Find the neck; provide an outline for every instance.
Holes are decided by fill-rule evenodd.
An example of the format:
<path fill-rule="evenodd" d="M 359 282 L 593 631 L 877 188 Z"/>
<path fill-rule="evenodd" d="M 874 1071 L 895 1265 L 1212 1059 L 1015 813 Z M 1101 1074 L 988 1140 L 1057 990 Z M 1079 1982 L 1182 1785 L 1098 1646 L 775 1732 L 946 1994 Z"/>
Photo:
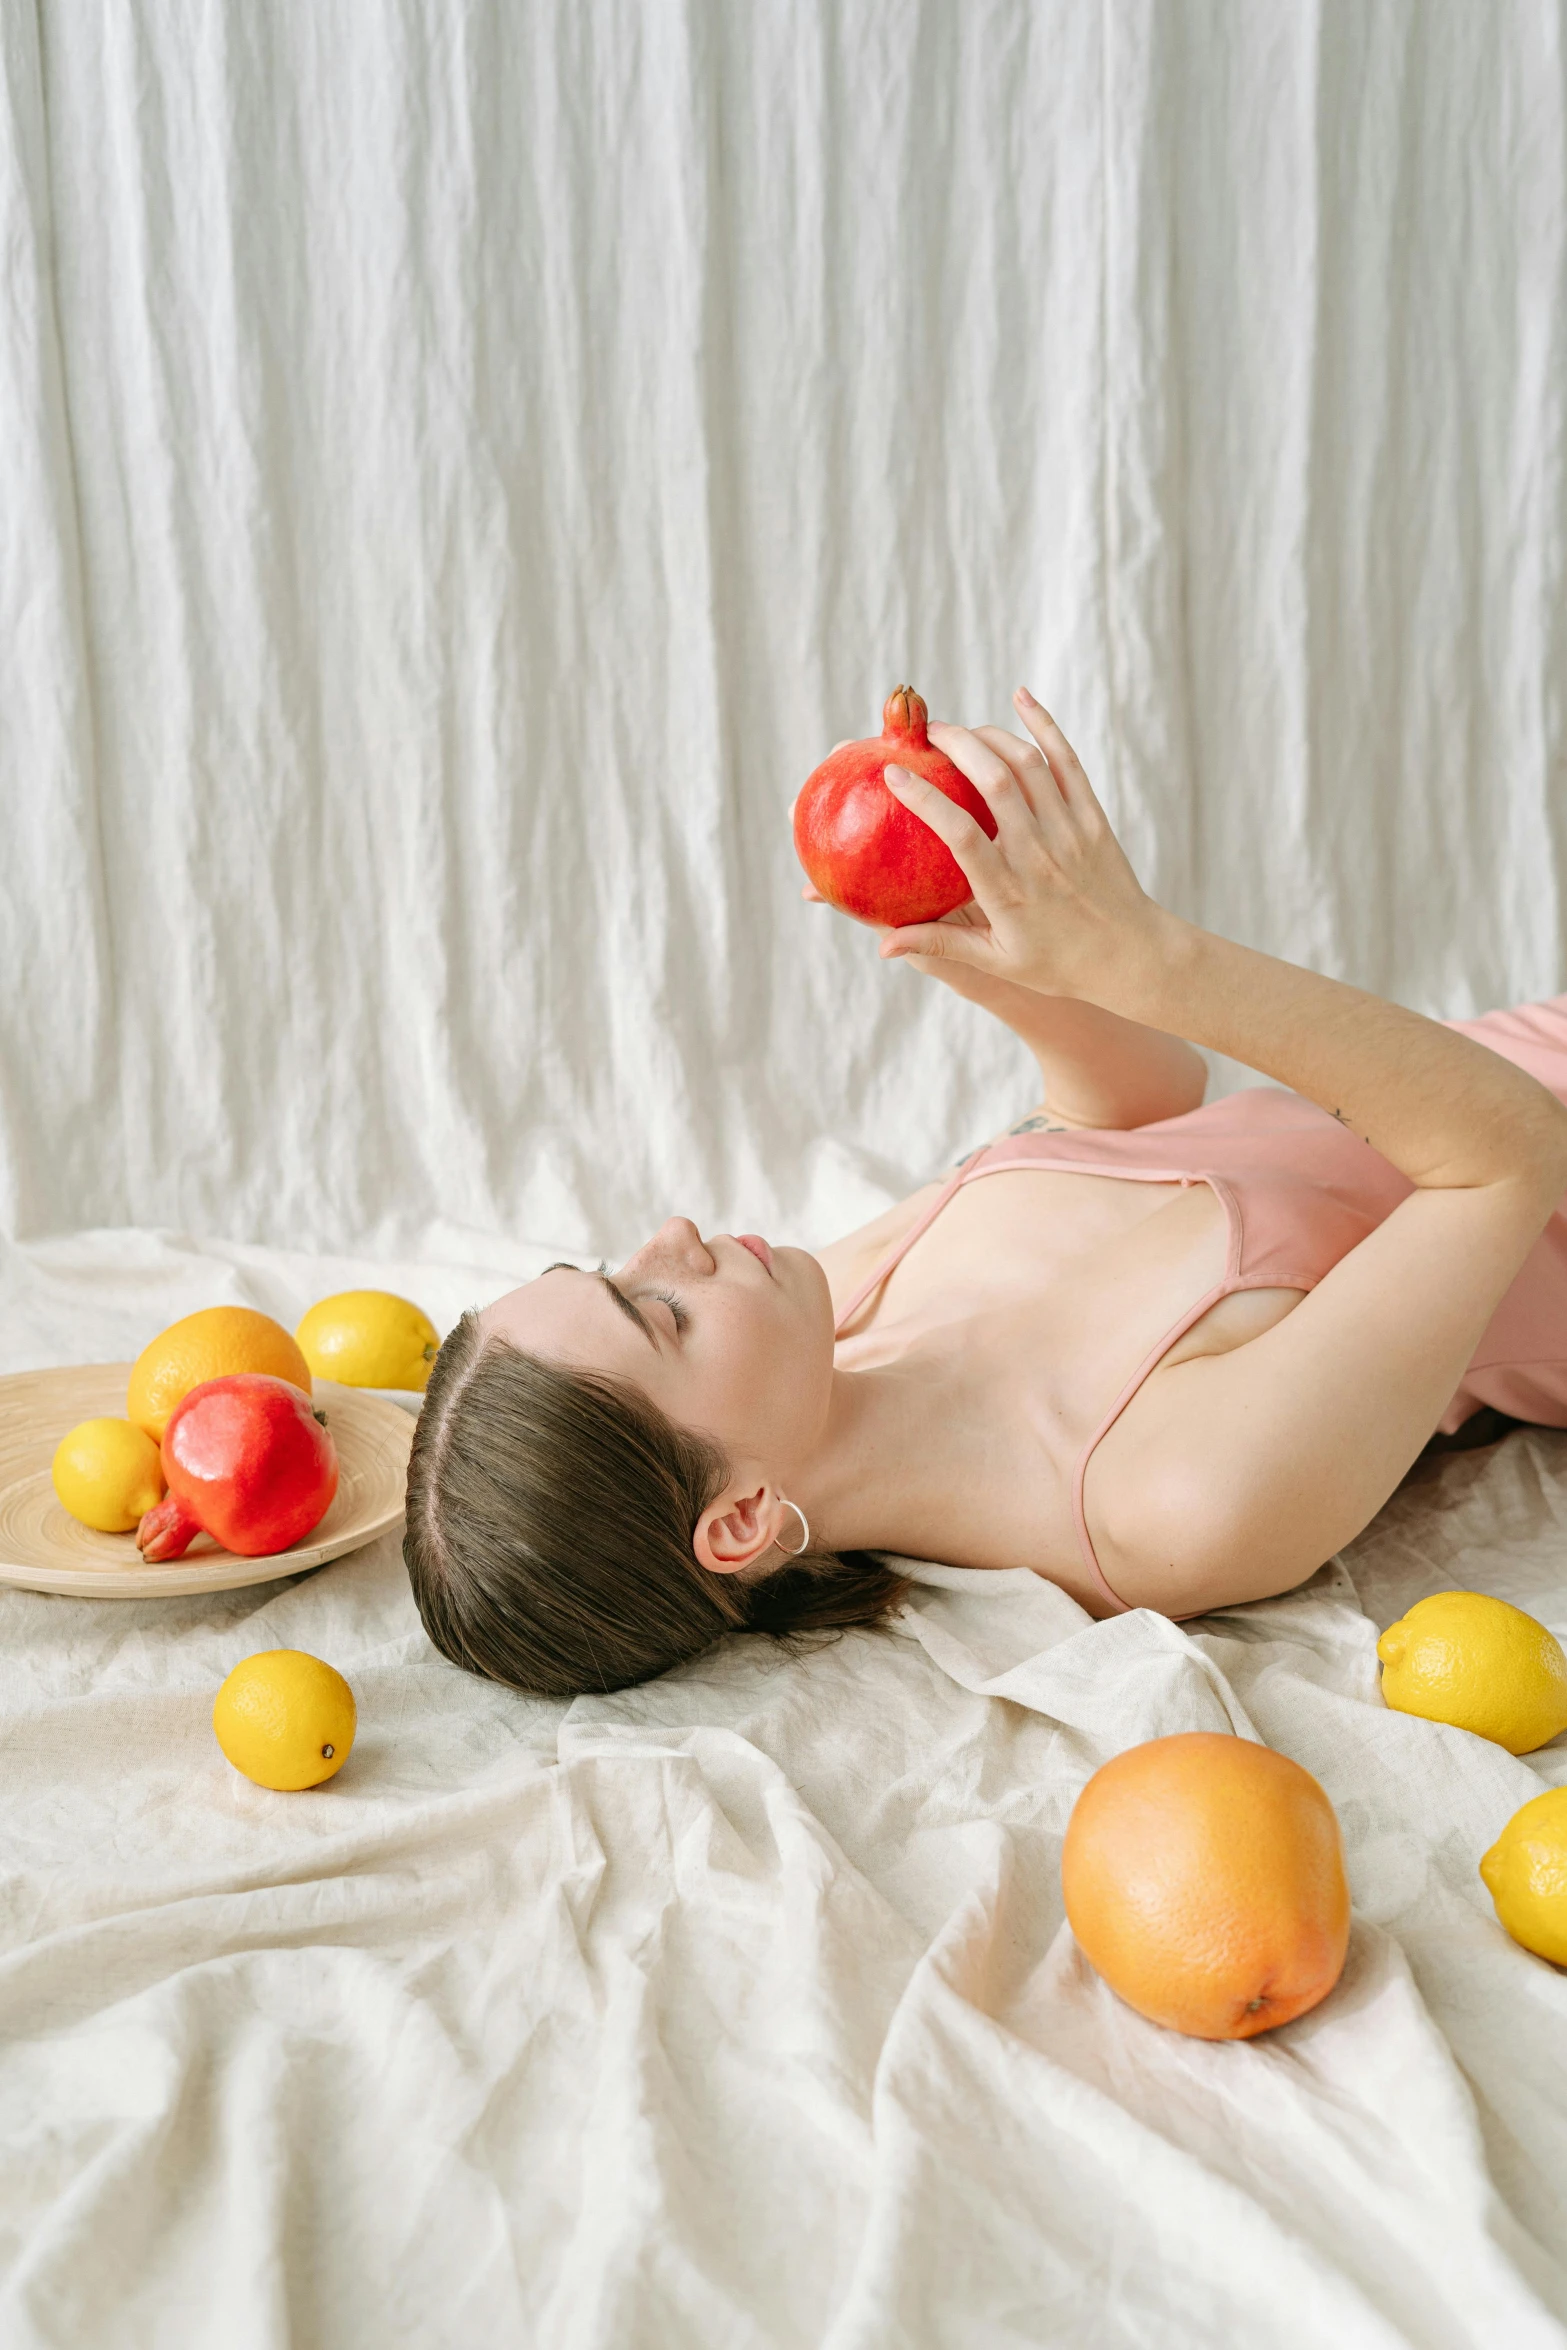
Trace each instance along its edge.
<path fill-rule="evenodd" d="M 950 1500 L 958 1453 L 971 1453 L 961 1392 L 952 1379 L 951 1367 L 904 1357 L 894 1365 L 835 1374 L 824 1435 L 809 1460 L 791 1475 L 790 1493 L 808 1513 L 815 1546 L 835 1550 L 886 1550 L 917 1554 L 940 1498 Z"/>

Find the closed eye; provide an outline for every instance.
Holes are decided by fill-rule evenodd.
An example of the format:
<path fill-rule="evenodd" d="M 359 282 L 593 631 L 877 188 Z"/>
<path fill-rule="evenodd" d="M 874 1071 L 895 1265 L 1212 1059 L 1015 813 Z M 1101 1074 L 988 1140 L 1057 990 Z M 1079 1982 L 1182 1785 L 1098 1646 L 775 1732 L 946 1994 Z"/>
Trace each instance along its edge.
<path fill-rule="evenodd" d="M 620 1310 L 639 1327 L 650 1342 L 657 1343 L 657 1333 L 636 1305 L 633 1295 L 624 1290 L 611 1278 L 607 1264 L 601 1261 L 592 1276 L 598 1279 L 609 1293 Z M 664 1289 L 644 1287 L 635 1292 L 635 1296 L 651 1297 L 665 1304 L 670 1311 L 677 1336 L 684 1333 L 691 1318 L 677 1296 Z M 545 1268 L 546 1273 L 558 1270 L 584 1270 L 563 1259 Z"/>
<path fill-rule="evenodd" d="M 677 1334 L 684 1332 L 689 1323 L 689 1314 L 676 1296 L 663 1289 L 639 1290 L 638 1295 L 650 1296 L 664 1303 L 670 1310 Z"/>
<path fill-rule="evenodd" d="M 559 1270 L 571 1270 L 599 1282 L 621 1312 L 639 1329 L 650 1345 L 657 1347 L 659 1343 L 658 1333 L 630 1296 L 610 1277 L 606 1266 L 602 1262 L 593 1274 L 586 1274 L 584 1269 L 563 1260 L 544 1268 L 545 1274 Z M 646 1292 L 655 1295 L 662 1293 Z"/>

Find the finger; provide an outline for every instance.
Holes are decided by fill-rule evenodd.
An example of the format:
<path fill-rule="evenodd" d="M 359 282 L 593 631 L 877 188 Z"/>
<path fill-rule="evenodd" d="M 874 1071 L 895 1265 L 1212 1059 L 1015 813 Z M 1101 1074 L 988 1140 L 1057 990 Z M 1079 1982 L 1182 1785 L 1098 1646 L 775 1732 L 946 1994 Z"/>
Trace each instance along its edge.
<path fill-rule="evenodd" d="M 878 951 L 883 960 L 918 958 L 924 963 L 965 965 L 976 970 L 991 972 L 995 959 L 994 941 L 988 927 L 981 929 L 957 926 L 941 921 L 890 930 L 882 935 Z"/>
<path fill-rule="evenodd" d="M 1035 809 L 1011 767 L 972 730 L 943 723 L 931 731 L 932 740 L 980 792 L 996 821 L 999 838 L 1016 852 L 1034 835 Z"/>
<path fill-rule="evenodd" d="M 1041 804 L 1038 795 L 1046 784 L 1052 793 L 1059 797 L 1059 788 L 1055 784 L 1043 754 L 1032 740 L 1016 736 L 1001 727 L 983 726 L 973 730 L 1012 769 L 1032 807 L 1037 811 Z"/>
<path fill-rule="evenodd" d="M 942 925 L 985 930 L 989 928 L 987 918 L 976 904 L 971 900 L 938 918 Z M 895 927 L 879 923 L 874 925 L 879 942 L 896 935 Z"/>
<path fill-rule="evenodd" d="M 929 782 L 892 763 L 884 771 L 886 784 L 900 804 L 933 831 L 948 849 L 983 907 L 988 894 L 993 898 L 1009 872 L 1004 856 L 973 817 Z"/>
<path fill-rule="evenodd" d="M 991 747 L 984 742 L 981 731 L 938 720 L 928 728 L 931 740 L 979 789 L 1004 785 L 1012 772 Z"/>
<path fill-rule="evenodd" d="M 800 894 L 803 901 L 810 903 L 828 903 L 812 882 L 807 881 L 802 887 Z"/>
<path fill-rule="evenodd" d="M 1102 815 L 1102 810 L 1078 758 L 1053 718 L 1027 689 L 1020 686 L 1014 696 L 1014 702 L 1025 725 L 1044 755 L 1065 801 L 1077 813 Z"/>
<path fill-rule="evenodd" d="M 932 959 L 913 951 L 885 955 L 888 942 L 896 939 L 898 934 L 895 929 L 885 926 L 877 926 L 878 953 L 886 959 L 901 959 L 919 975 L 935 975 L 936 967 Z M 958 967 L 949 960 L 946 969 L 953 973 Z"/>

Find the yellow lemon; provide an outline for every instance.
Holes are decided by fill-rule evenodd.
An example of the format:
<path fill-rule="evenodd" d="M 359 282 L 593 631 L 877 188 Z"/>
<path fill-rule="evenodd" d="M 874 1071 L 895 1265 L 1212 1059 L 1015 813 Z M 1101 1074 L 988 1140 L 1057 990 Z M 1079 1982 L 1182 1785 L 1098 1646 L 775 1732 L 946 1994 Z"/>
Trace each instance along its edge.
<path fill-rule="evenodd" d="M 356 1705 L 349 1684 L 333 1667 L 305 1652 L 283 1649 L 254 1654 L 235 1667 L 218 1692 L 213 1711 L 213 1728 L 225 1756 L 235 1768 L 261 1786 L 281 1792 L 315 1787 L 336 1774 L 351 1751 L 356 1726 Z"/>
<path fill-rule="evenodd" d="M 287 1331 L 272 1318 L 247 1307 L 227 1305 L 200 1310 L 171 1325 L 150 1342 L 134 1364 L 128 1388 L 128 1416 L 159 1443 L 175 1407 L 193 1387 L 220 1376 L 252 1372 L 282 1378 L 311 1393 L 311 1372 L 302 1352 Z"/>
<path fill-rule="evenodd" d="M 1523 1805 L 1479 1864 L 1479 1871 L 1494 1901 L 1499 1920 L 1510 1935 L 1524 1947 L 1560 1966 L 1567 1967 L 1567 1786 L 1546 1791 Z"/>
<path fill-rule="evenodd" d="M 429 1318 L 413 1303 L 390 1293 L 362 1290 L 337 1294 L 313 1305 L 297 1327 L 296 1338 L 314 1374 L 346 1385 L 423 1391 L 440 1342 Z"/>
<path fill-rule="evenodd" d="M 62 1439 L 52 1459 L 52 1483 L 62 1506 L 77 1520 L 97 1530 L 114 1533 L 134 1530 L 143 1514 L 162 1499 L 165 1489 L 158 1447 L 146 1433 L 127 1419 L 100 1417 L 81 1422 Z"/>
<path fill-rule="evenodd" d="M 1423 1598 L 1381 1636 L 1376 1650 L 1383 1665 L 1382 1694 L 1389 1707 L 1471 1731 L 1519 1755 L 1535 1750 L 1567 1728 L 1567 1656 L 1554 1636 L 1531 1616 L 1490 1595 L 1456 1590 Z"/>

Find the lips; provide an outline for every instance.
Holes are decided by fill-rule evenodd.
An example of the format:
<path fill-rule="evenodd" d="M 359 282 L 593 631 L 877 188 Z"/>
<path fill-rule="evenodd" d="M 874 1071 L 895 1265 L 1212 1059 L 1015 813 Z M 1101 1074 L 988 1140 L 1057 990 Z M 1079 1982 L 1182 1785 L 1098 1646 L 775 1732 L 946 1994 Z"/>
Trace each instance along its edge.
<path fill-rule="evenodd" d="M 753 1254 L 770 1275 L 773 1267 L 773 1254 L 767 1242 L 759 1235 L 752 1233 L 734 1235 L 739 1244 Z"/>

